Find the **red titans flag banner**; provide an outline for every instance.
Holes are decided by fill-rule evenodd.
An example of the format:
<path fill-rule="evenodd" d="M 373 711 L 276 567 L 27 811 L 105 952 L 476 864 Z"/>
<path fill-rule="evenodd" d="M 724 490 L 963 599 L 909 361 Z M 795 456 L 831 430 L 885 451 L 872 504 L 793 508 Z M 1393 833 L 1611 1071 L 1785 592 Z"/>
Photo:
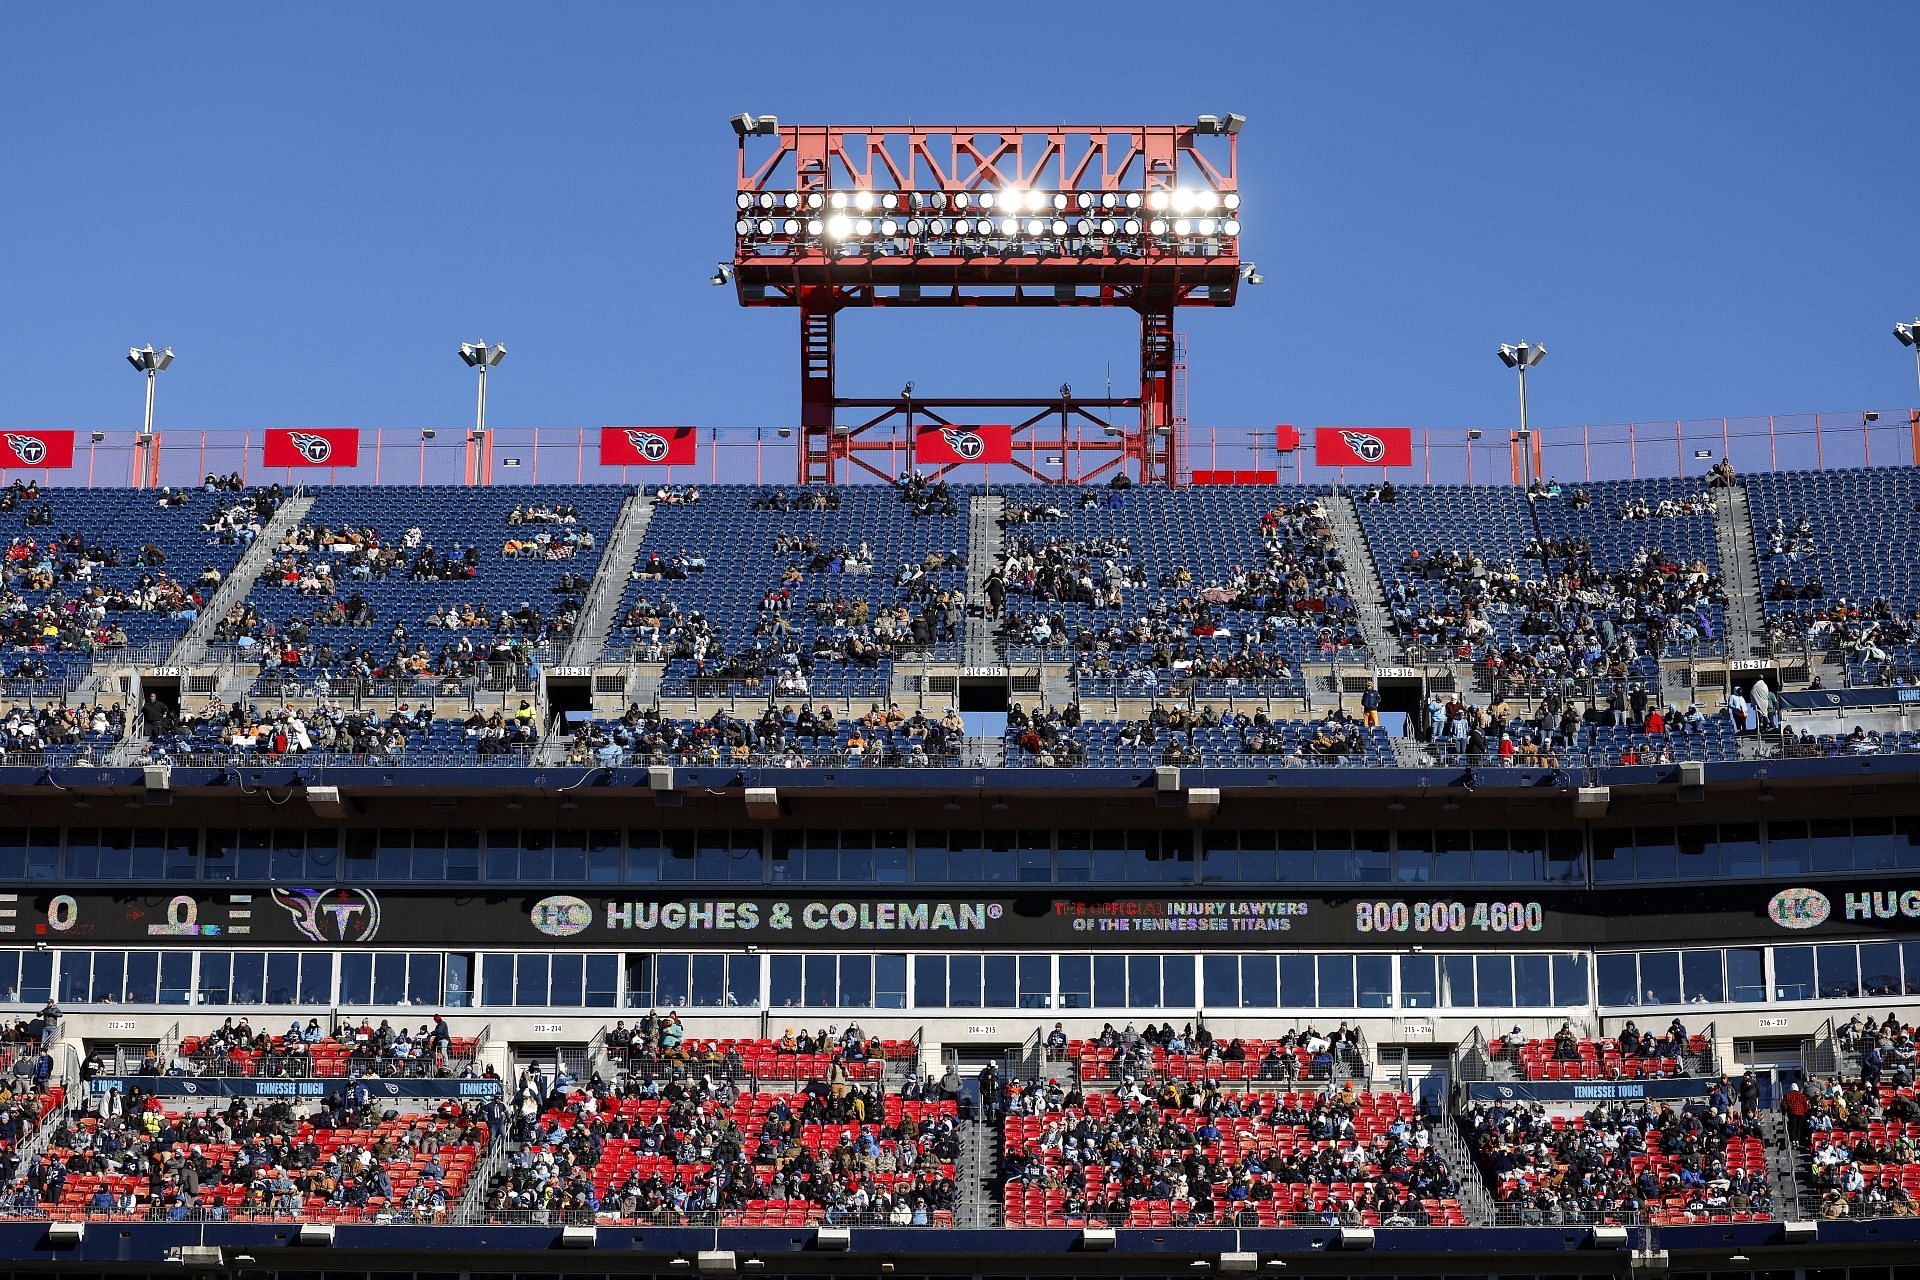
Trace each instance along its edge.
<path fill-rule="evenodd" d="M 358 465 L 359 428 L 276 429 L 266 430 L 263 448 L 263 464 L 268 467 L 354 467 Z"/>
<path fill-rule="evenodd" d="M 13 468 L 54 469 L 70 468 L 73 464 L 75 433 L 71 430 L 32 430 L 28 431 L 9 431 L 0 436 L 0 470 Z"/>
<path fill-rule="evenodd" d="M 1412 462 L 1412 428 L 1346 428 L 1320 427 L 1315 430 L 1315 464 L 1325 467 L 1364 466 L 1410 466 Z"/>
<path fill-rule="evenodd" d="M 995 463 L 1011 463 L 1013 452 L 1011 424 L 957 427 L 923 426 L 918 428 L 915 445 L 915 462 L 936 464 Z"/>
<path fill-rule="evenodd" d="M 697 430 L 692 427 L 604 427 L 601 431 L 600 462 L 610 466 L 649 465 L 693 465 L 697 458 Z"/>

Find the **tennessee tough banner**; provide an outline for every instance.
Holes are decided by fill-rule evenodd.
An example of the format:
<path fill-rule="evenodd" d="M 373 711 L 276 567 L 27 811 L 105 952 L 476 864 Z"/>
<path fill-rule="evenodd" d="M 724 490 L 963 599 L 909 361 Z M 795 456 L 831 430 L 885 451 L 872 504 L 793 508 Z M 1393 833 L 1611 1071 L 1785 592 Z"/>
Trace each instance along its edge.
<path fill-rule="evenodd" d="M 269 467 L 355 467 L 358 462 L 359 429 L 355 428 L 316 428 L 312 429 L 267 429 L 263 447 L 263 464 Z"/>
<path fill-rule="evenodd" d="M 1315 465 L 1329 467 L 1352 466 L 1409 466 L 1412 462 L 1412 428 L 1350 428 L 1320 427 L 1315 430 Z"/>
<path fill-rule="evenodd" d="M 915 445 L 916 463 L 953 464 L 976 463 L 1009 463 L 1012 459 L 1012 427 L 1008 424 L 958 427 L 923 426 L 918 428 Z"/>
<path fill-rule="evenodd" d="M 29 430 L 4 432 L 4 448 L 0 448 L 0 469 L 17 468 L 50 469 L 71 467 L 73 463 L 75 433 L 71 430 Z"/>
<path fill-rule="evenodd" d="M 694 427 L 606 427 L 601 430 L 601 465 L 693 465 L 697 458 L 697 433 Z"/>

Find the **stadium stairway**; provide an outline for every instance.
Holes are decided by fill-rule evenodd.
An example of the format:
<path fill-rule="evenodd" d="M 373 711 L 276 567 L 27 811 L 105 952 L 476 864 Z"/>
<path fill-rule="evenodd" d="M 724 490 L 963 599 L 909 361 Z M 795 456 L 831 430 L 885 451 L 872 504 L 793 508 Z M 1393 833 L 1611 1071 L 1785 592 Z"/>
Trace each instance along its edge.
<path fill-rule="evenodd" d="M 262 572 L 270 565 L 282 541 L 314 505 L 314 497 L 297 494 L 284 500 L 259 535 L 247 549 L 170 653 L 166 664 L 178 668 L 205 662 L 210 640 L 222 619 L 250 594 Z"/>
<path fill-rule="evenodd" d="M 1812 1195 L 1810 1185 L 1804 1183 L 1800 1159 L 1788 1134 L 1784 1116 L 1774 1109 L 1762 1108 L 1757 1118 L 1765 1141 L 1767 1166 L 1772 1184 L 1773 1202 L 1782 1220 L 1803 1220 L 1807 1215 L 1802 1206 L 1803 1197 L 1816 1204 L 1818 1198 Z"/>
<path fill-rule="evenodd" d="M 1004 498 L 988 495 L 970 497 L 968 505 L 968 557 L 966 569 L 966 594 L 968 605 L 964 644 L 964 664 L 970 667 L 999 665 L 1003 659 L 995 634 L 995 621 L 985 613 L 987 579 L 1001 561 L 1004 547 L 1004 533 L 1000 523 L 1004 508 Z"/>
<path fill-rule="evenodd" d="M 584 666 L 600 660 L 654 510 L 653 502 L 642 490 L 628 496 L 616 520 L 578 618 L 565 661 L 569 666 Z"/>
<path fill-rule="evenodd" d="M 1746 488 L 1736 485 L 1713 490 L 1717 549 L 1726 592 L 1729 656 L 1737 660 L 1754 657 L 1755 638 L 1765 632 L 1758 566 Z"/>
<path fill-rule="evenodd" d="M 988 1228 L 999 1225 L 1002 1200 L 1001 1158 L 1004 1140 L 1000 1126 L 977 1117 L 961 1122 L 964 1126 L 958 1159 L 955 1164 L 956 1203 L 955 1210 L 956 1228 Z"/>
<path fill-rule="evenodd" d="M 1400 654 L 1399 642 L 1394 633 L 1381 579 L 1352 498 L 1346 494 L 1337 492 L 1326 497 L 1324 504 L 1328 520 L 1344 559 L 1348 593 L 1355 603 L 1369 655 L 1375 663 L 1389 662 Z"/>
<path fill-rule="evenodd" d="M 1457 1186 L 1456 1196 L 1469 1222 L 1491 1222 L 1495 1220 L 1497 1202 L 1473 1153 L 1463 1128 L 1465 1121 L 1459 1117 L 1436 1117 L 1431 1125 L 1435 1148 L 1446 1161 L 1453 1173 Z"/>

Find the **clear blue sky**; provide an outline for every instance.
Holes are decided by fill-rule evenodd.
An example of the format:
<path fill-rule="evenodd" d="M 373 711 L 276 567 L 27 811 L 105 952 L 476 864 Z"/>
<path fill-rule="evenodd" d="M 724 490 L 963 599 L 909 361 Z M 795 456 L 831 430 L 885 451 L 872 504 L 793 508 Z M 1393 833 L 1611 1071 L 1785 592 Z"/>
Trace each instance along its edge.
<path fill-rule="evenodd" d="M 1580 6 L 1104 4 L 1023 18 L 1020 6 L 962 17 L 950 6 L 458 4 L 9 5 L 0 37 L 0 228 L 5 234 L 0 427 L 134 425 L 141 391 L 120 353 L 150 340 L 180 353 L 161 385 L 163 427 L 457 425 L 470 414 L 471 376 L 453 353 L 461 339 L 506 341 L 512 352 L 491 390 L 494 425 L 782 424 L 796 412 L 794 314 L 740 309 L 705 277 L 730 250 L 733 141 L 725 117 L 741 109 L 797 121 L 1181 120 L 1232 108 L 1250 117 L 1241 151 L 1247 249 L 1268 280 L 1233 310 L 1189 315 L 1194 423 L 1508 424 L 1514 389 L 1491 351 L 1499 340 L 1543 340 L 1552 352 L 1535 385 L 1535 420 L 1550 424 L 1912 405 L 1915 367 L 1889 327 L 1920 312 L 1920 126 L 1911 109 L 1920 6 L 1750 3 Z M 1075 314 L 854 315 L 841 325 L 845 392 L 883 394 L 911 376 L 923 391 L 1028 392 L 1133 379 L 1130 317 Z"/>

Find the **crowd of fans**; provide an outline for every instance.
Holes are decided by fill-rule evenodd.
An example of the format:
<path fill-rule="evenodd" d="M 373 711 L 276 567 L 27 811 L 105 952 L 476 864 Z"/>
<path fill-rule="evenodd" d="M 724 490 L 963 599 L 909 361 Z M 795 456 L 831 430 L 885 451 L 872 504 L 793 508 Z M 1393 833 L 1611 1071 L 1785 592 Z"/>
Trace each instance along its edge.
<path fill-rule="evenodd" d="M 0 764 L 19 756 L 34 756 L 52 749 L 77 747 L 83 760 L 93 748 L 120 740 L 126 733 L 126 712 L 119 703 L 80 706 L 54 701 L 35 705 L 10 704 L 0 714 Z"/>
<path fill-rule="evenodd" d="M 1137 1223 L 1163 1213 L 1166 1225 L 1258 1225 L 1274 1221 L 1340 1224 L 1424 1225 L 1448 1221 L 1446 1206 L 1458 1189 L 1453 1172 L 1433 1145 L 1433 1133 L 1405 1094 L 1363 1094 L 1351 1080 L 1316 1094 L 1271 1091 L 1243 1093 L 1159 1076 L 1122 1083 L 1113 1095 L 1089 1095 L 1079 1086 L 1051 1085 L 1037 1114 L 1007 1120 L 1005 1196 L 1009 1221 Z"/>
<path fill-rule="evenodd" d="M 387 712 L 336 704 L 316 688 L 314 701 L 266 706 L 240 700 L 229 704 L 212 697 L 200 710 L 181 715 L 151 696 L 144 710 L 148 730 L 147 763 L 209 755 L 220 759 L 251 756 L 278 758 L 318 753 L 371 761 L 399 761 L 435 740 L 435 729 L 444 729 L 441 741 L 458 742 L 482 758 L 525 754 L 538 744 L 540 737 L 534 706 L 524 697 L 513 711 L 473 709 L 456 721 L 438 718 L 431 703 L 397 705 Z"/>
<path fill-rule="evenodd" d="M 492 1220 L 554 1222 L 742 1223 L 772 1202 L 797 1208 L 802 1221 L 827 1224 L 926 1225 L 955 1207 L 959 1134 L 952 1104 L 889 1097 L 880 1086 L 816 1080 L 795 1094 L 740 1093 L 726 1074 L 655 1076 L 621 1071 L 611 1083 L 595 1077 L 576 1087 L 548 1089 L 523 1080 L 516 1099 L 520 1117 L 516 1136 L 522 1143 L 487 1192 L 485 1210 Z"/>
<path fill-rule="evenodd" d="M 954 708 L 936 717 L 919 708 L 909 714 L 896 705 L 873 704 L 867 713 L 847 720 L 835 714 L 830 704 L 770 704 L 757 718 L 743 718 L 723 709 L 699 720 L 679 720 L 633 703 L 616 721 L 590 720 L 575 729 L 568 745 L 567 762 L 574 765 L 759 763 L 781 767 L 804 767 L 827 763 L 881 767 L 925 767 L 957 760 L 965 738 L 965 725 Z"/>
<path fill-rule="evenodd" d="M 1584 1224 L 1645 1218 L 1654 1221 L 1695 1221 L 1771 1215 L 1773 1200 L 1755 1117 L 1733 1100 L 1735 1086 L 1723 1077 L 1707 1103 L 1681 1106 L 1619 1101 L 1600 1104 L 1582 1114 L 1554 1114 L 1542 1103 L 1483 1102 L 1474 1104 L 1464 1119 L 1475 1152 L 1492 1183 L 1497 1201 L 1526 1225 Z"/>

